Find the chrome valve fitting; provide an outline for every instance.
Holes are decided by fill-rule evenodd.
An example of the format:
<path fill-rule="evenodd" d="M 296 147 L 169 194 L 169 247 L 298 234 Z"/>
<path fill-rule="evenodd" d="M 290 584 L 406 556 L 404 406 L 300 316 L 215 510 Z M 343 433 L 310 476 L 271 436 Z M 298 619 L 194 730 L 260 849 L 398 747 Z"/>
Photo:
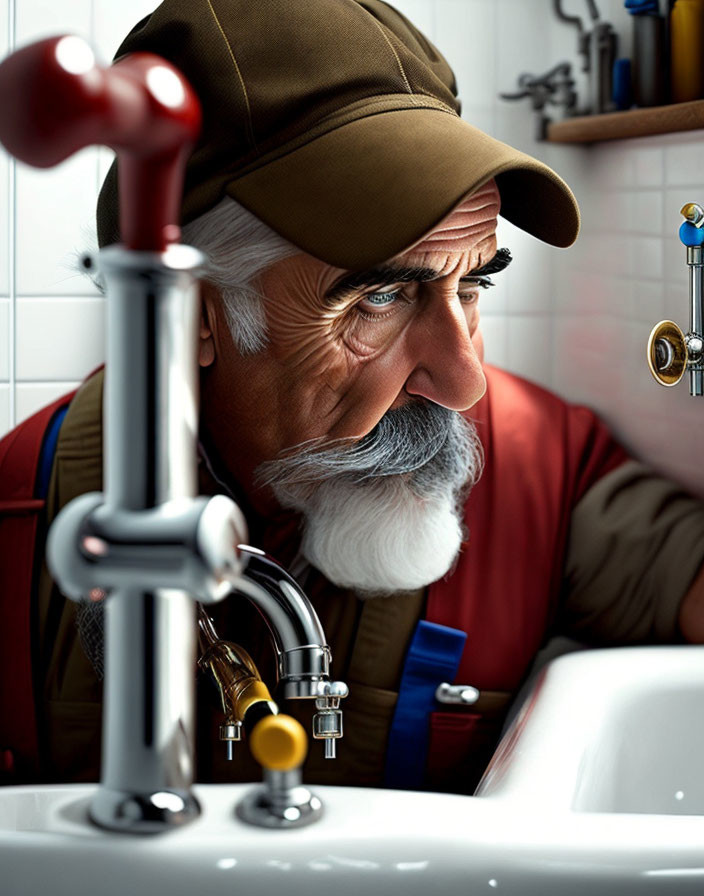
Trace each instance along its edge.
<path fill-rule="evenodd" d="M 679 237 L 686 249 L 686 257 L 689 273 L 690 329 L 686 335 L 674 321 L 666 320 L 659 322 L 650 334 L 647 350 L 648 365 L 653 377 L 662 385 L 670 387 L 676 385 L 688 370 L 690 377 L 690 394 L 694 396 L 704 396 L 704 209 L 696 203 L 688 203 L 679 211 L 685 219 L 679 230 Z"/>

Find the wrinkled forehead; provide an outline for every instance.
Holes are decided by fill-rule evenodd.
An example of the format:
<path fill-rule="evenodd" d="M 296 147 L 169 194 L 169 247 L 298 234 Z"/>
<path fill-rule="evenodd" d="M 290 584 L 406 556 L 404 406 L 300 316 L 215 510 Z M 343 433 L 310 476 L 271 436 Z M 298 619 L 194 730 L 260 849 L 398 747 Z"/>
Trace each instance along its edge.
<path fill-rule="evenodd" d="M 459 205 L 428 234 L 417 244 L 402 254 L 438 250 L 449 251 L 466 249 L 480 243 L 495 232 L 500 206 L 500 196 L 495 180 L 491 179 Z"/>

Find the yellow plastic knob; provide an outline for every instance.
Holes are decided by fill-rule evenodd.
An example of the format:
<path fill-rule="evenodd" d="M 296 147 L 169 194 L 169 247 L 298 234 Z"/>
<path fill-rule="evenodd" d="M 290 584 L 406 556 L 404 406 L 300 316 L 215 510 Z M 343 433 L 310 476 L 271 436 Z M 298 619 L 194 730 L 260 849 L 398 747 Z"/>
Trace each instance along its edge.
<path fill-rule="evenodd" d="M 304 729 L 297 720 L 286 714 L 265 716 L 254 727 L 249 738 L 250 749 L 255 759 L 262 767 L 277 771 L 288 771 L 298 767 L 303 763 L 307 752 L 307 737 Z"/>

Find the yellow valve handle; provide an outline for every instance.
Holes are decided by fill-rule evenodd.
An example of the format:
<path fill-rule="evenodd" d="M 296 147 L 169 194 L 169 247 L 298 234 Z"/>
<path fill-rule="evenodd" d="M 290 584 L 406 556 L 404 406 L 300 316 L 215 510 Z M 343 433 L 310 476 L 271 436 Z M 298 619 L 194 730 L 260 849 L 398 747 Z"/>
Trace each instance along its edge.
<path fill-rule="evenodd" d="M 301 724 L 291 716 L 284 714 L 264 716 L 256 725 L 249 736 L 250 749 L 256 761 L 264 768 L 276 771 L 289 771 L 302 765 L 307 752 L 307 735 Z"/>

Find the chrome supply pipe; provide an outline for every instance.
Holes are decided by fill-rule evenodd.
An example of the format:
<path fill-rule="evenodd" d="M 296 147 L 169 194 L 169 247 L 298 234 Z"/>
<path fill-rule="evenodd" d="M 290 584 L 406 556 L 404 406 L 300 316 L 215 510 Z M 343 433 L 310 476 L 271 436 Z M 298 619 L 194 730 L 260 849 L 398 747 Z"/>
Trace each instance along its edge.
<path fill-rule="evenodd" d="M 0 124 L 0 141 L 10 153 L 33 167 L 52 167 L 88 145 L 101 144 L 116 150 L 120 174 L 119 230 L 125 247 L 102 251 L 97 262 L 108 288 L 108 322 L 105 471 L 106 495 L 85 495 L 65 507 L 52 526 L 47 545 L 48 564 L 63 592 L 78 600 L 97 588 L 106 591 L 106 670 L 102 781 L 89 813 L 97 823 L 117 830 L 150 831 L 187 821 L 199 812 L 189 787 L 193 776 L 193 711 L 194 607 L 185 592 L 196 581 L 208 595 L 225 570 L 211 564 L 239 519 L 221 505 L 192 507 L 195 483 L 196 373 L 196 275 L 202 257 L 193 250 L 174 245 L 186 160 L 201 131 L 201 106 L 186 79 L 164 59 L 148 54 L 127 55 L 111 67 L 100 67 L 90 47 L 79 37 L 66 35 L 44 39 L 16 51 L 0 63 L 0 92 L 4 99 Z M 136 543 L 128 521 L 146 514 L 146 549 Z M 222 554 L 225 566 L 230 566 L 234 547 Z"/>
<path fill-rule="evenodd" d="M 172 245 L 163 253 L 133 252 L 117 246 L 100 251 L 96 263 L 107 285 L 108 301 L 104 468 L 105 494 L 85 494 L 65 507 L 51 528 L 48 546 L 49 565 L 65 593 L 78 600 L 95 587 L 105 590 L 105 679 L 101 783 L 90 807 L 90 817 L 100 826 L 119 831 L 150 832 L 178 825 L 197 816 L 200 808 L 190 790 L 194 775 L 194 679 L 196 628 L 194 597 L 211 602 L 228 595 L 242 567 L 235 544 L 247 532 L 241 513 L 227 497 L 196 498 L 196 447 L 198 412 L 197 347 L 198 298 L 197 277 L 203 258 L 194 248 Z"/>
<path fill-rule="evenodd" d="M 689 270 L 689 304 L 690 328 L 686 336 L 677 324 L 669 320 L 662 321 L 656 325 L 650 335 L 647 354 L 649 367 L 656 380 L 664 386 L 675 386 L 688 370 L 690 395 L 704 397 L 704 209 L 696 203 L 688 203 L 679 211 L 685 219 L 679 230 L 679 237 L 686 249 L 686 259 Z"/>
<path fill-rule="evenodd" d="M 118 248 L 102 251 L 99 264 L 108 289 L 108 343 L 105 388 L 105 508 L 109 511 L 145 511 L 170 501 L 196 496 L 197 379 L 196 352 L 197 332 L 196 276 L 203 259 L 200 254 L 184 246 L 171 246 L 164 255 L 150 258 Z M 199 812 L 190 788 L 194 775 L 194 677 L 196 626 L 195 605 L 187 593 L 174 589 L 141 591 L 134 587 L 115 590 L 106 603 L 106 663 L 101 787 L 92 804 L 91 815 L 98 824 L 113 828 L 137 796 L 141 809 L 139 825 L 149 824 L 148 816 L 159 793 L 169 793 L 156 818 L 163 822 L 163 813 L 193 815 Z"/>
<path fill-rule="evenodd" d="M 688 349 L 692 362 L 689 366 L 690 394 L 694 396 L 704 396 L 704 371 L 702 363 L 702 351 L 704 335 L 704 310 L 703 293 L 704 263 L 702 246 L 687 246 L 687 262 L 689 269 L 690 325 L 690 332 L 687 337 Z"/>

